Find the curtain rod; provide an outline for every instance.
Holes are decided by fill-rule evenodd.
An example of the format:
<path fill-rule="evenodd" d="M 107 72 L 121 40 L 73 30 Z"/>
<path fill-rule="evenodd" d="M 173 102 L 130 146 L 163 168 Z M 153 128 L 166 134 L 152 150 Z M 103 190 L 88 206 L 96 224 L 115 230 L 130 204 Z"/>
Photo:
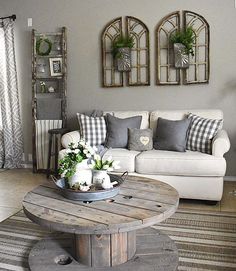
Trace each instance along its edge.
<path fill-rule="evenodd" d="M 13 20 L 14 22 L 16 20 L 16 16 L 14 13 L 13 15 L 4 17 L 0 17 L 0 19 L 3 19 L 1 20 L 9 18 Z"/>

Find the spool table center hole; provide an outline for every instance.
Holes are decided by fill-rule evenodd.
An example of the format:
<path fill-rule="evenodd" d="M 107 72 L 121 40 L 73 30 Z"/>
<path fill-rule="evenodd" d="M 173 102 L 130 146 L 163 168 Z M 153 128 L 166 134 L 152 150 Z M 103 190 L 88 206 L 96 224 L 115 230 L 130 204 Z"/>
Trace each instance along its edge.
<path fill-rule="evenodd" d="M 60 256 L 56 256 L 54 260 L 56 264 L 61 265 L 68 265 L 72 262 L 72 258 L 70 256 L 64 255 L 58 255 Z"/>

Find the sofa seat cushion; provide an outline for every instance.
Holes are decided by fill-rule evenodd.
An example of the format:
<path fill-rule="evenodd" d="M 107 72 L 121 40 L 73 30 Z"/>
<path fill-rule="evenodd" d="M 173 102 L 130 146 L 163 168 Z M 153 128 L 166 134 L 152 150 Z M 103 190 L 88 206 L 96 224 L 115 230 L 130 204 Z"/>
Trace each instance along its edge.
<path fill-rule="evenodd" d="M 136 158 L 136 172 L 142 174 L 152 174 L 165 175 L 194 176 L 224 176 L 226 168 L 226 163 L 224 158 L 198 152 L 189 151 L 183 152 L 166 151 L 160 150 L 150 150 L 152 151 L 141 152 Z"/>
<path fill-rule="evenodd" d="M 105 159 L 109 157 L 110 156 L 112 156 L 113 160 L 115 160 L 120 161 L 120 165 L 119 163 L 120 169 L 116 170 L 116 172 L 122 172 L 126 171 L 131 172 L 135 172 L 135 157 L 141 152 L 135 151 L 131 151 L 126 149 L 120 148 L 113 148 L 109 149 L 108 149 L 103 156 L 103 159 Z"/>

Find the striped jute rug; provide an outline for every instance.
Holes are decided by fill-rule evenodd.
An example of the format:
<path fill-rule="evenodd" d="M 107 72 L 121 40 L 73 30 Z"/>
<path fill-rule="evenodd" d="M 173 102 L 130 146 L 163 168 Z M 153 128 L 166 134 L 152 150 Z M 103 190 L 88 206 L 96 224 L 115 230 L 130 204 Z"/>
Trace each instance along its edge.
<path fill-rule="evenodd" d="M 161 224 L 153 226 L 158 229 L 169 235 L 177 244 L 179 253 L 179 270 L 190 270 L 194 271 L 209 270 L 222 270 L 231 271 L 236 270 L 236 214 L 232 213 L 225 213 L 193 211 L 180 209 L 178 212 Z M 0 224 L 0 270 L 7 270 L 24 271 L 29 270 L 28 265 L 27 258 L 31 248 L 40 239 L 49 233 L 44 229 L 28 220 L 21 211 Z"/>

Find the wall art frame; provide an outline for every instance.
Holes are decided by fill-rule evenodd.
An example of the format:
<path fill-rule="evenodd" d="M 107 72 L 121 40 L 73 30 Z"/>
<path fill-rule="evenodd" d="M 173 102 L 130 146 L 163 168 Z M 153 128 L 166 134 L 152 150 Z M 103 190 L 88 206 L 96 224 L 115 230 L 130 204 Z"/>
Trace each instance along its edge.
<path fill-rule="evenodd" d="M 155 31 L 156 45 L 156 56 L 155 60 L 156 64 L 156 85 L 163 85 L 198 84 L 209 83 L 210 71 L 210 26 L 203 16 L 191 11 L 183 10 L 185 11 L 176 11 L 169 14 L 163 18 L 158 24 Z M 176 69 L 174 66 L 174 55 L 173 44 L 170 43 L 170 35 L 176 31 L 180 31 L 181 29 L 185 29 L 190 26 L 194 29 L 195 41 L 193 46 L 194 50 L 194 57 L 189 56 L 189 68 L 185 69 Z"/>
<path fill-rule="evenodd" d="M 122 87 L 126 84 L 128 86 L 146 86 L 150 85 L 150 53 L 149 30 L 147 26 L 139 19 L 131 16 L 127 16 L 123 19 L 122 17 L 118 17 L 109 22 L 104 28 L 101 35 L 101 51 L 102 87 Z M 131 66 L 131 70 L 126 72 L 120 72 L 116 70 L 114 58 L 112 54 L 112 44 L 117 37 L 121 35 L 125 35 L 127 34 L 132 36 L 134 40 L 134 46 L 131 50 L 132 58 Z"/>

